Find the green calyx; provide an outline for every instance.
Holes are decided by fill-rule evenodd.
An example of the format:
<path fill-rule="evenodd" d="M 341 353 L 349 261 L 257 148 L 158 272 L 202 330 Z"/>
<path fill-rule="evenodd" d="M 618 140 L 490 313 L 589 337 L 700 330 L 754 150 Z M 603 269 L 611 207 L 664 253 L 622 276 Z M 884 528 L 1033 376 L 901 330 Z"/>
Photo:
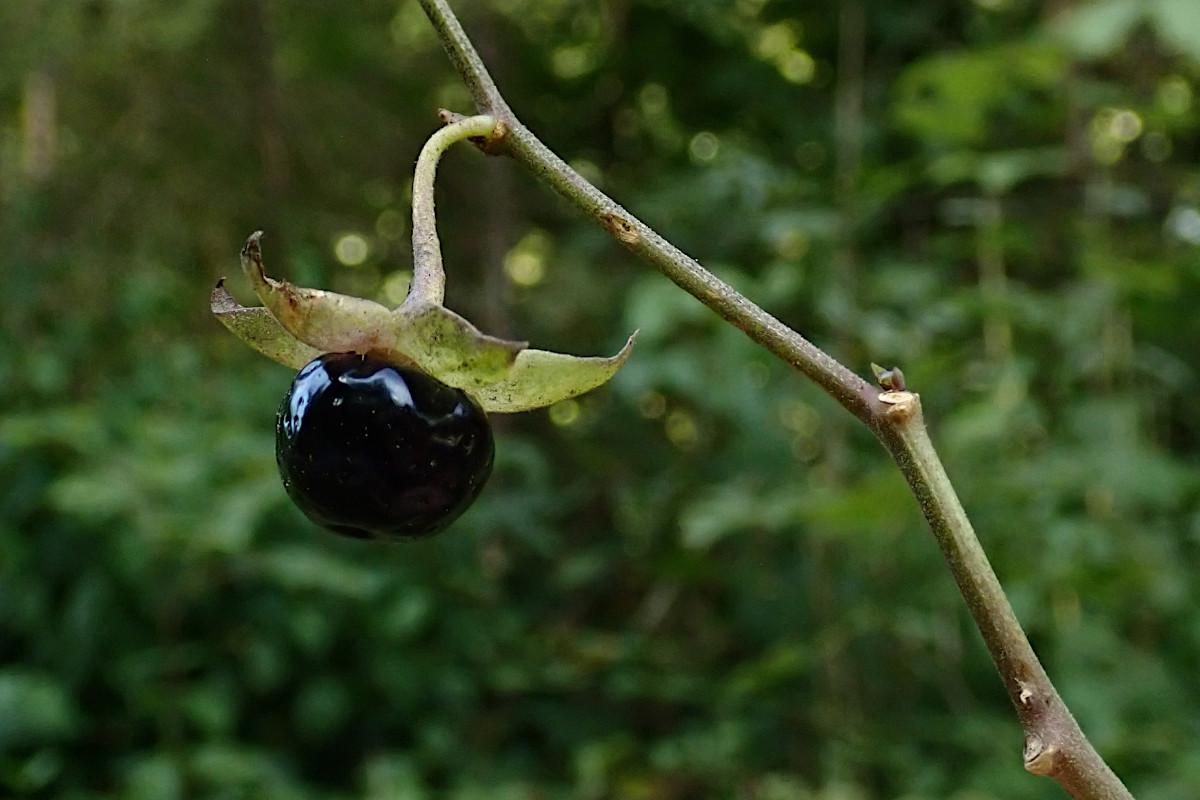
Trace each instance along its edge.
<path fill-rule="evenodd" d="M 547 406 L 583 393 L 603 384 L 617 372 L 629 355 L 635 336 L 613 357 L 579 357 L 528 348 L 527 343 L 507 341 L 483 333 L 464 318 L 442 306 L 445 279 L 434 218 L 433 183 L 440 154 L 452 143 L 466 138 L 492 135 L 497 125 L 492 117 L 478 116 L 452 122 L 434 134 L 422 149 L 414 176 L 413 197 L 414 280 L 407 300 L 395 310 L 363 298 L 295 286 L 266 276 L 263 265 L 259 231 L 250 236 L 241 252 L 241 264 L 263 306 L 243 307 L 219 281 L 211 296 L 211 310 L 228 329 L 255 349 L 274 360 L 297 369 L 324 353 L 345 352 L 372 353 L 399 365 L 413 365 L 443 383 L 469 393 L 488 412 L 517 412 Z"/>
<path fill-rule="evenodd" d="M 326 352 L 370 352 L 399 364 L 411 364 L 444 383 L 470 393 L 486 411 L 503 413 L 530 410 L 571 398 L 603 384 L 616 373 L 628 357 L 634 337 L 613 357 L 579 357 L 528 348 L 527 343 L 508 341 L 484 334 L 463 317 L 435 303 L 406 303 L 395 309 L 361 298 L 297 286 L 267 277 L 263 267 L 260 245 L 261 231 L 251 235 L 241 253 L 242 266 L 264 306 L 243 307 L 220 282 L 212 292 L 211 307 L 218 320 L 247 344 L 276 361 L 297 369 Z"/>

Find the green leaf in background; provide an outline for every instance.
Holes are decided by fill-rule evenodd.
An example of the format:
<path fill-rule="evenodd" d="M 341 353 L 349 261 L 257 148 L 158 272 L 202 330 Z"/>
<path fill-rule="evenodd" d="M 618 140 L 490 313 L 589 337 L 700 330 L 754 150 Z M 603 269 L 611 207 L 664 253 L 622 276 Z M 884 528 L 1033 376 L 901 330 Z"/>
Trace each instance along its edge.
<path fill-rule="evenodd" d="M 1099 0 L 1095 2 L 1080 4 L 1060 14 L 1053 20 L 1052 31 L 1064 40 L 1073 51 L 1084 58 L 1096 58 L 1109 55 L 1122 46 L 1136 25 L 1141 21 L 1149 6 L 1146 0 Z"/>
<path fill-rule="evenodd" d="M 9 667 L 0 670 L 0 753 L 8 749 L 42 744 L 68 738 L 76 731 L 79 723 L 79 713 L 75 708 L 67 689 L 58 682 L 53 675 L 17 668 Z"/>
<path fill-rule="evenodd" d="M 1195 65 L 1200 65 L 1200 27 L 1196 23 L 1196 6 L 1192 0 L 1153 0 L 1150 7 L 1150 17 L 1154 24 L 1155 31 L 1161 39 L 1189 59 Z"/>
<path fill-rule="evenodd" d="M 445 107 L 467 114 L 473 105 L 415 2 L 2 1 L 0 25 L 0 798 L 78 800 L 461 800 L 468 797 L 792 800 L 1051 800 L 1063 792 L 1021 770 L 1019 726 L 915 502 L 874 438 L 813 386 L 645 265 L 507 160 L 450 151 L 439 168 L 437 207 L 452 309 L 490 335 L 531 340 L 543 351 L 583 352 L 640 327 L 636 353 L 606 386 L 539 412 L 493 416 L 497 459 L 489 487 L 448 538 L 396 549 L 319 536 L 278 486 L 273 417 L 292 376 L 317 348 L 293 345 L 269 310 L 217 303 L 290 367 L 257 356 L 200 307 L 250 230 L 265 226 L 279 275 L 394 309 L 412 277 L 408 196 L 414 158 Z M 841 23 L 855 8 L 842 2 L 452 0 L 525 125 L 647 223 L 857 372 L 899 364 L 1022 623 L 1078 719 L 1139 800 L 1195 800 L 1200 782 L 1200 614 L 1200 198 L 1200 89 L 1191 1 L 1075 2 L 1058 18 L 1029 3 L 864 2 L 861 35 Z"/>
<path fill-rule="evenodd" d="M 1156 35 L 1170 48 L 1189 59 L 1195 64 L 1200 64 L 1200 34 L 1195 23 L 1196 7 L 1192 0 L 1101 0 L 1074 6 L 1054 18 L 1051 31 L 1081 57 L 1093 59 L 1110 55 L 1123 46 L 1139 24 L 1148 23 Z"/>

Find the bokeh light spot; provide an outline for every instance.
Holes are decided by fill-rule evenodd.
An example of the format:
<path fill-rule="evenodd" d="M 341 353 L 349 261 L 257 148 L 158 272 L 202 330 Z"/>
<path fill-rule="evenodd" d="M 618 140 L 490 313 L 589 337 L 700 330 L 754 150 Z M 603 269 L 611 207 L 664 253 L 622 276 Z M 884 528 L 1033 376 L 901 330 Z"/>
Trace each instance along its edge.
<path fill-rule="evenodd" d="M 360 265 L 365 262 L 370 252 L 370 247 L 365 237 L 358 233 L 351 233 L 342 234 L 334 243 L 334 254 L 338 261 L 344 265 L 353 267 Z"/>
<path fill-rule="evenodd" d="M 699 427 L 693 415 L 684 409 L 678 409 L 670 412 L 667 416 L 665 423 L 665 432 L 668 440 L 679 449 L 686 450 L 695 449 L 699 443 Z"/>
<path fill-rule="evenodd" d="M 375 231 L 381 237 L 388 240 L 400 240 L 407 231 L 407 220 L 405 215 L 397 209 L 389 208 L 380 213 L 375 222 Z"/>
<path fill-rule="evenodd" d="M 1143 126 L 1141 118 L 1134 112 L 1130 110 L 1120 110 L 1113 114 L 1109 123 L 1110 132 L 1113 138 L 1123 143 L 1133 142 L 1142 134 Z"/>
<path fill-rule="evenodd" d="M 504 262 L 504 270 L 509 280 L 520 286 L 529 287 L 539 284 L 545 278 L 547 258 L 551 250 L 551 242 L 549 236 L 543 231 L 535 230 L 525 235 L 506 256 Z"/>
<path fill-rule="evenodd" d="M 1174 75 L 1164 79 L 1159 85 L 1156 94 L 1157 102 L 1163 110 L 1172 115 L 1181 115 L 1187 113 L 1192 106 L 1193 98 L 1193 92 L 1189 83 L 1183 76 Z"/>
<path fill-rule="evenodd" d="M 568 79 L 578 78 L 592 71 L 595 60 L 591 46 L 584 44 L 561 47 L 555 50 L 551 56 L 551 68 L 555 75 L 561 78 Z"/>
<path fill-rule="evenodd" d="M 1200 211 L 1193 207 L 1176 207 L 1168 216 L 1166 223 L 1167 228 L 1175 237 L 1192 244 L 1200 244 Z"/>
<path fill-rule="evenodd" d="M 642 395 L 638 402 L 639 412 L 645 417 L 651 419 L 656 419 L 662 417 L 666 411 L 666 398 L 659 392 L 651 391 Z"/>
<path fill-rule="evenodd" d="M 713 133 L 706 131 L 702 131 L 693 136 L 689 144 L 689 155 L 693 161 L 704 163 L 711 162 L 718 155 L 720 144 L 718 137 Z"/>
<path fill-rule="evenodd" d="M 569 399 L 550 406 L 548 413 L 551 422 L 555 425 L 561 427 L 571 426 L 579 421 L 581 414 L 581 410 L 580 403 L 573 399 Z"/>
<path fill-rule="evenodd" d="M 399 305 L 406 299 L 412 279 L 412 271 L 402 270 L 389 273 L 383 282 L 382 291 L 384 301 L 393 306 Z"/>
<path fill-rule="evenodd" d="M 813 80 L 816 70 L 816 65 L 814 60 L 808 52 L 795 48 L 776 59 L 776 66 L 780 73 L 787 81 L 797 84 L 806 84 Z"/>
<path fill-rule="evenodd" d="M 1151 131 L 1142 138 L 1141 145 L 1142 151 L 1147 160 L 1156 163 L 1161 163 L 1169 158 L 1173 149 L 1171 141 L 1163 132 Z"/>
<path fill-rule="evenodd" d="M 515 283 L 522 286 L 534 286 L 541 282 L 544 276 L 544 263 L 539 255 L 527 252 L 513 252 L 505 260 L 505 271 L 509 278 Z"/>

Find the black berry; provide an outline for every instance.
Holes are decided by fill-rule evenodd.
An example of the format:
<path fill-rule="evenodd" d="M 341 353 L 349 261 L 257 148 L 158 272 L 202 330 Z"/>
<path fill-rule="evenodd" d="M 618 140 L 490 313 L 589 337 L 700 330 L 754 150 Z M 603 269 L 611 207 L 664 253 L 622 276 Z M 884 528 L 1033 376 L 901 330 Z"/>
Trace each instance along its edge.
<path fill-rule="evenodd" d="M 406 538 L 430 536 L 444 529 L 465 510 L 479 494 L 492 469 L 494 448 L 490 425 L 483 410 L 469 396 L 413 368 L 397 366 L 373 356 L 348 353 L 323 354 L 300 370 L 284 398 L 277 415 L 276 456 L 284 487 L 295 504 L 313 521 L 341 535 L 362 538 Z"/>

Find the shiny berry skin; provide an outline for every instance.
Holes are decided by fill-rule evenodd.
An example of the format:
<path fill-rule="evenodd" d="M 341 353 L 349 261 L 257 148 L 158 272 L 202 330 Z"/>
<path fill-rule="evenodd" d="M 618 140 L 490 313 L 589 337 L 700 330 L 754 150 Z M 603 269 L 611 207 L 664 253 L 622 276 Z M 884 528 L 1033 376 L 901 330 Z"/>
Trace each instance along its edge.
<path fill-rule="evenodd" d="M 490 425 L 483 410 L 469 396 L 413 368 L 393 365 L 377 357 L 350 353 L 325 354 L 306 365 L 298 374 L 281 403 L 276 424 L 276 456 L 284 487 L 295 504 L 313 521 L 337 533 L 356 538 L 404 539 L 436 535 L 458 517 L 476 499 L 492 470 L 494 447 Z"/>

